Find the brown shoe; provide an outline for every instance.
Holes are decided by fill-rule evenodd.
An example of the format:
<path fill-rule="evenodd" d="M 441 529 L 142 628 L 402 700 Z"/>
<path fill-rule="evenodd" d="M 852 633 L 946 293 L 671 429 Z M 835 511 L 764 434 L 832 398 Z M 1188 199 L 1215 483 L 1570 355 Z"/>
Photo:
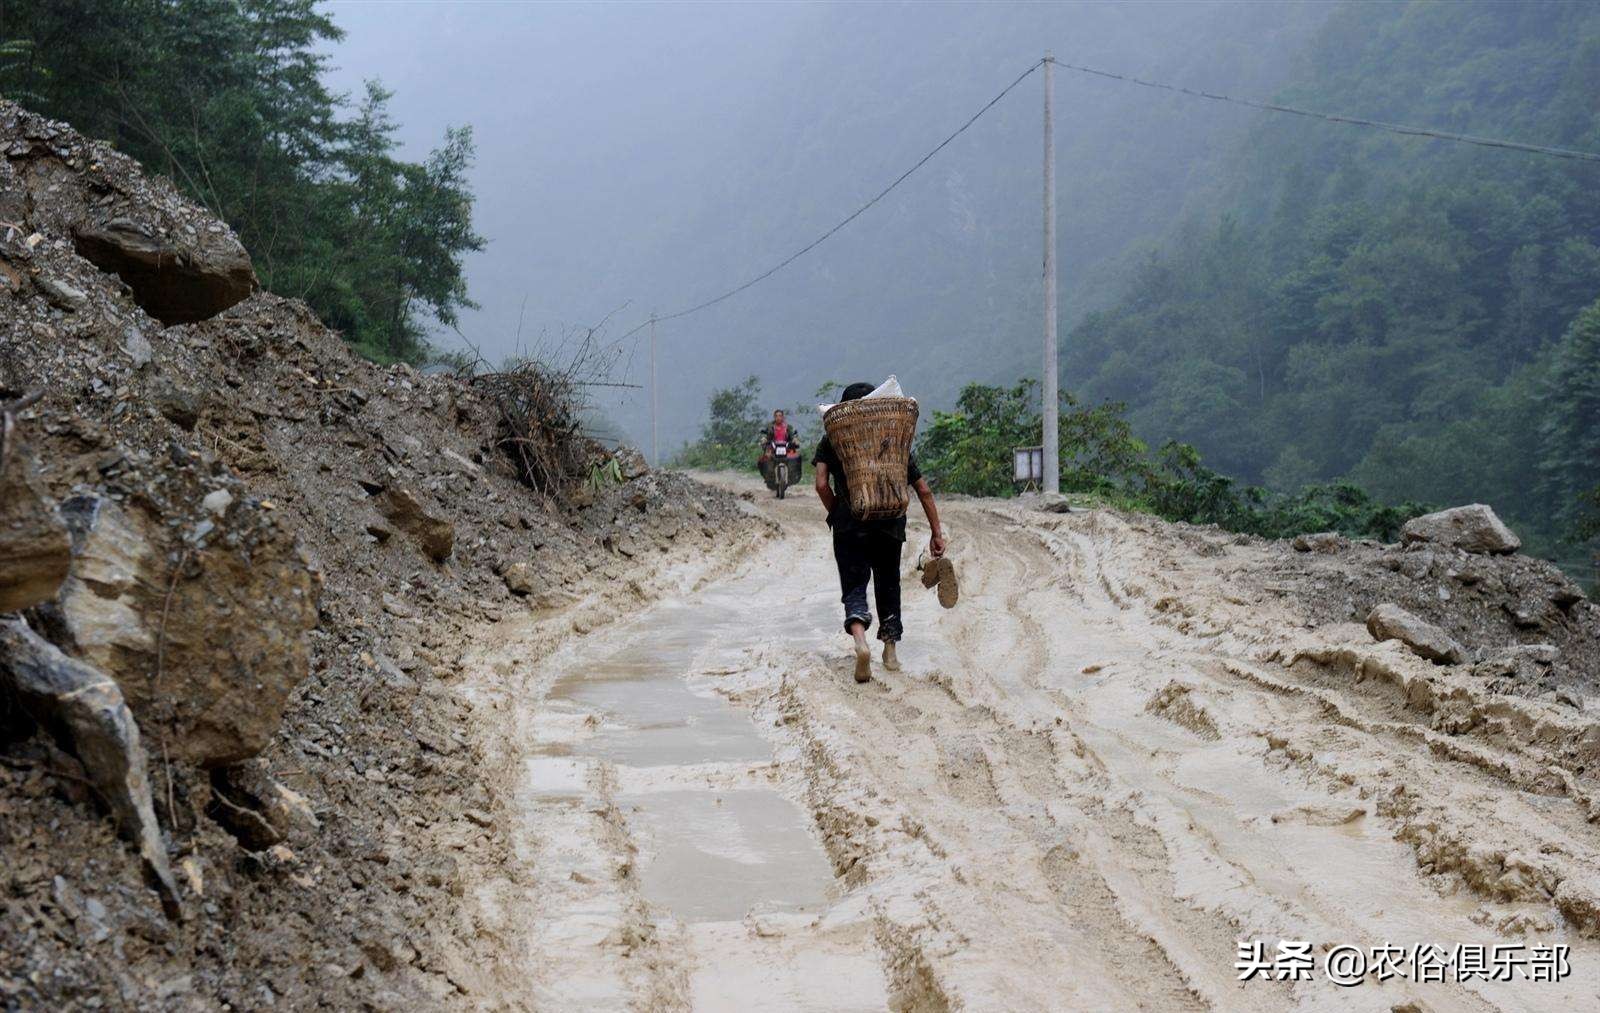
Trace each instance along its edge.
<path fill-rule="evenodd" d="M 939 603 L 946 609 L 952 608 L 957 603 L 959 592 L 958 583 L 952 561 L 947 557 L 939 557 L 928 562 L 923 568 L 922 582 L 925 587 L 931 588 L 937 585 Z"/>
<path fill-rule="evenodd" d="M 871 664 L 872 658 L 870 646 L 864 644 L 860 644 L 855 647 L 855 655 L 854 678 L 856 683 L 866 683 L 871 681 Z"/>

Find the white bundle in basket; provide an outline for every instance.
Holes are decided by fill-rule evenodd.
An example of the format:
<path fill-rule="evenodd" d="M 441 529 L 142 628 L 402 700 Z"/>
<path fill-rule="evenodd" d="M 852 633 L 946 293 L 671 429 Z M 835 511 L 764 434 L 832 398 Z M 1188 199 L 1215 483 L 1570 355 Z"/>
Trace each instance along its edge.
<path fill-rule="evenodd" d="M 889 397 L 903 398 L 908 396 L 904 394 L 895 375 L 891 374 L 885 381 L 864 397 L 868 398 Z M 819 416 L 825 414 L 829 408 L 835 407 L 835 403 L 817 405 Z"/>

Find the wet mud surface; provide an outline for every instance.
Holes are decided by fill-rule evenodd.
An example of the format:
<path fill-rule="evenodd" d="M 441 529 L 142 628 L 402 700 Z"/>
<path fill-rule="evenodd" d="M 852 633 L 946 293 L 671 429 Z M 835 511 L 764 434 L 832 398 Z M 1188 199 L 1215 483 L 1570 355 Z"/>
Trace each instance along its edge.
<path fill-rule="evenodd" d="M 508 927 L 505 1002 L 537 1009 L 1364 1009 L 1535 1010 L 1589 1007 L 1600 988 L 1594 897 L 1600 865 L 1582 743 L 1598 737 L 1585 711 L 1491 692 L 1485 684 L 1374 642 L 1359 625 L 1308 620 L 1314 609 L 1290 596 L 1256 594 L 1243 576 L 1269 567 L 1282 546 L 1244 544 L 1108 512 L 1034 514 L 1015 504 L 960 500 L 946 507 L 963 600 L 948 612 L 914 580 L 915 549 L 907 549 L 905 669 L 857 687 L 838 623 L 834 571 L 813 498 L 755 502 L 786 533 L 660 576 L 649 600 L 531 650 L 548 631 L 515 631 L 484 653 L 485 671 L 511 670 L 494 703 L 518 869 L 472 894 L 486 921 Z M 1560 981 L 1414 982 L 1396 973 L 1340 988 L 1327 979 L 1237 981 L 1239 941 L 1309 940 L 1318 954 L 1335 945 L 1566 945 L 1572 970 Z M 1214 552 L 1194 552 L 1194 537 L 1215 538 Z"/>

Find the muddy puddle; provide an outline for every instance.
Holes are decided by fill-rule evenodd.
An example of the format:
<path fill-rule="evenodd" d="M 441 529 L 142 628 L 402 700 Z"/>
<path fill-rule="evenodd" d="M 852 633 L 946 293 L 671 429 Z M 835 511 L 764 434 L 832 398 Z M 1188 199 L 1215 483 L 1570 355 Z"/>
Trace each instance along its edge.
<path fill-rule="evenodd" d="M 731 921 L 755 912 L 819 912 L 836 893 L 831 869 L 800 808 L 773 789 L 743 784 L 771 764 L 771 747 L 748 716 L 706 688 L 703 672 L 739 663 L 726 645 L 741 643 L 736 622 L 708 607 L 664 606 L 651 611 L 647 628 L 624 647 L 576 661 L 554 684 L 546 700 L 556 734 L 543 738 L 530 768 L 537 789 L 547 798 L 580 796 L 592 778 L 595 762 L 611 765 L 619 790 L 615 799 L 641 849 L 638 875 L 645 900 L 680 922 Z"/>
<path fill-rule="evenodd" d="M 842 889 L 816 835 L 810 811 L 782 778 L 770 741 L 748 711 L 732 704 L 717 690 L 740 684 L 752 664 L 768 663 L 774 641 L 760 625 L 776 560 L 755 559 L 743 577 L 673 602 L 655 605 L 568 644 L 542 662 L 549 689 L 527 714 L 522 790 L 530 842 L 524 855 L 544 886 L 531 911 L 544 952 L 532 958 L 541 967 L 555 960 L 563 970 L 541 984 L 544 1008 L 626 1009 L 648 1008 L 828 1010 L 884 1009 L 888 1001 L 868 903 Z M 785 596 L 783 649 L 811 650 L 833 632 L 833 594 L 819 577 L 816 595 Z"/>

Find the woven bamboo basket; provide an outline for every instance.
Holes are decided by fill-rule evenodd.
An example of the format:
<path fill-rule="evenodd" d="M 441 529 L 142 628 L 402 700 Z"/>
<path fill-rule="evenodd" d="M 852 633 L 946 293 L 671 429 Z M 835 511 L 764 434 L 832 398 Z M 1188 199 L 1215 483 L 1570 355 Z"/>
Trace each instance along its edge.
<path fill-rule="evenodd" d="M 904 397 L 873 397 L 842 402 L 828 409 L 823 420 L 828 437 L 843 466 L 848 487 L 852 513 L 863 519 L 894 517 L 904 513 L 909 503 L 907 484 L 908 461 L 918 415 L 917 401 Z"/>

